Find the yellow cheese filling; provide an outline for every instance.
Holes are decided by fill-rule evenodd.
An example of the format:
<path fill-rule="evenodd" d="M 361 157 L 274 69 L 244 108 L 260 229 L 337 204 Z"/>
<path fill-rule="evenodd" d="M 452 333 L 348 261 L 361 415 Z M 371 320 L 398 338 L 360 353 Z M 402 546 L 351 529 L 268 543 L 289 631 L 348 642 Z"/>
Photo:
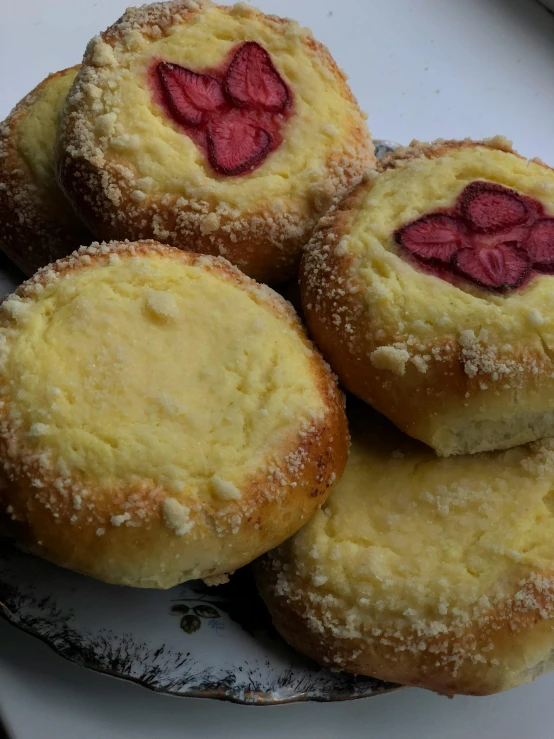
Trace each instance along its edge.
<path fill-rule="evenodd" d="M 122 258 L 115 255 L 108 266 L 75 272 L 45 287 L 38 298 L 21 301 L 12 298 L 2 306 L 3 400 L 34 454 L 50 453 L 52 464 L 81 480 L 107 486 L 147 480 L 176 491 L 210 485 L 220 497 L 232 498 L 246 476 L 268 462 L 271 447 L 299 431 L 302 421 L 322 412 L 324 400 L 315 384 L 307 348 L 290 320 L 277 317 L 255 294 L 251 294 L 197 266 L 156 257 Z"/>
<path fill-rule="evenodd" d="M 417 270 L 399 252 L 392 235 L 401 225 L 439 208 L 452 207 L 462 190 L 473 180 L 486 180 L 502 184 L 541 201 L 548 213 L 554 214 L 554 172 L 540 164 L 522 159 L 508 152 L 480 147 L 465 147 L 435 159 L 419 158 L 411 161 L 401 168 L 387 170 L 378 176 L 354 219 L 352 227 L 340 247 L 355 256 L 353 271 L 365 287 L 366 299 L 378 316 L 382 328 L 395 331 L 405 323 L 408 334 L 412 332 L 420 339 L 433 341 L 466 330 L 485 331 L 489 339 L 501 346 L 522 339 L 542 351 L 542 341 L 549 348 L 554 348 L 554 281 L 551 276 L 535 276 L 527 286 L 504 295 L 488 292 L 464 283 L 457 287 L 439 278 Z"/>
<path fill-rule="evenodd" d="M 283 23 L 240 8 L 225 10 L 208 6 L 187 23 L 175 26 L 167 37 L 148 41 L 137 31 L 115 46 L 115 52 L 101 42 L 96 50 L 103 67 L 97 83 L 104 91 L 94 104 L 98 136 L 108 159 L 131 166 L 142 192 L 176 194 L 247 211 L 263 204 L 278 208 L 280 199 L 304 198 L 311 184 L 321 188 L 321 180 L 328 177 L 327 164 L 330 157 L 341 159 L 345 154 L 344 138 L 363 123 L 354 103 L 343 95 L 337 78 L 330 70 L 325 56 L 315 51 L 305 30 L 292 21 Z M 283 128 L 284 142 L 255 170 L 244 177 L 235 178 L 216 175 L 207 162 L 204 154 L 155 101 L 149 77 L 150 71 L 157 61 L 173 62 L 200 72 L 225 63 L 234 47 L 247 40 L 257 41 L 268 51 L 279 73 L 289 86 L 294 96 L 294 112 Z"/>
<path fill-rule="evenodd" d="M 34 101 L 24 113 L 17 123 L 15 130 L 15 143 L 17 151 L 31 172 L 35 184 L 43 194 L 63 201 L 55 179 L 53 163 L 53 155 L 56 133 L 57 120 L 62 110 L 70 87 L 77 73 L 77 69 L 72 68 L 59 75 L 47 80 L 35 94 Z"/>
<path fill-rule="evenodd" d="M 543 442 L 502 452 L 438 459 L 431 450 L 393 431 L 364 431 L 358 422 L 346 471 L 323 509 L 293 538 L 291 547 L 295 565 L 316 587 L 349 603 L 362 619 L 364 608 L 385 619 L 391 615 L 448 621 L 473 617 L 473 607 L 485 613 L 493 601 L 514 593 L 521 579 L 533 572 L 551 571 L 554 558 L 554 444 Z M 394 629 L 394 622 L 388 622 L 386 627 Z"/>

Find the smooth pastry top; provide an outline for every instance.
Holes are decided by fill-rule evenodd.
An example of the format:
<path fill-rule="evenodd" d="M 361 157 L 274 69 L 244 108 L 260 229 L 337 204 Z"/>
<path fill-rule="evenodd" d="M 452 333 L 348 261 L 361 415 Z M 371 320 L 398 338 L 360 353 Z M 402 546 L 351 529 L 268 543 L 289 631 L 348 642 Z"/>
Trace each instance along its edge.
<path fill-rule="evenodd" d="M 360 123 L 360 113 L 344 79 L 325 49 L 314 40 L 308 30 L 291 21 L 264 14 L 242 3 L 231 7 L 182 0 L 174 3 L 161 3 L 130 10 L 108 32 L 90 42 L 81 72 L 70 96 L 66 114 L 73 122 L 66 152 L 101 166 L 104 161 L 112 163 L 119 173 L 104 184 L 114 203 L 120 196 L 118 178 L 134 188 L 132 197 L 138 207 L 147 196 L 181 196 L 226 207 L 229 214 L 266 208 L 278 214 L 284 208 L 283 199 L 304 201 L 310 190 L 316 200 L 325 196 L 323 179 L 347 180 L 342 170 L 358 143 L 367 148 L 368 138 Z M 356 140 L 345 144 L 355 131 Z"/>
<path fill-rule="evenodd" d="M 58 187 L 55 177 L 53 164 L 57 122 L 68 92 L 78 72 L 78 67 L 74 67 L 52 75 L 21 102 L 21 111 L 10 133 L 9 144 L 13 146 L 19 159 L 27 168 L 40 196 L 47 202 L 51 202 L 63 212 L 73 213 Z M 0 153 L 5 153 L 0 144 Z"/>
<path fill-rule="evenodd" d="M 15 144 L 18 152 L 32 173 L 35 182 L 38 187 L 50 193 L 54 191 L 59 192 L 55 178 L 52 163 L 57 121 L 58 116 L 63 107 L 68 91 L 76 76 L 79 67 L 73 67 L 53 77 L 35 93 L 35 98 L 19 122 L 16 131 L 16 140 Z"/>
<path fill-rule="evenodd" d="M 240 498 L 240 484 L 265 462 L 271 444 L 285 443 L 305 419 L 307 427 L 325 408 L 309 366 L 311 350 L 299 331 L 296 317 L 273 292 L 256 285 L 221 260 L 190 255 L 154 245 L 133 255 L 133 245 L 116 249 L 97 246 L 83 252 L 64 268 L 43 270 L 0 307 L 1 379 L 0 394 L 5 413 L 2 436 L 16 436 L 23 463 L 59 471 L 58 489 L 63 490 L 66 478 L 72 478 L 71 489 L 81 486 L 84 498 L 88 480 L 105 490 L 146 480 L 190 501 L 204 495 L 228 499 Z M 91 259 L 102 260 L 95 268 L 86 268 Z"/>
<path fill-rule="evenodd" d="M 457 662 L 470 657 L 475 663 L 487 661 L 487 629 L 508 621 L 513 634 L 529 619 L 554 617 L 554 585 L 551 575 L 554 557 L 554 442 L 543 441 L 505 451 L 439 459 L 427 447 L 404 436 L 387 423 L 370 423 L 366 412 L 355 418 L 352 427 L 353 443 L 346 471 L 322 510 L 288 542 L 269 555 L 278 569 L 276 593 L 306 607 L 310 626 L 317 634 L 327 630 L 340 639 L 366 639 L 400 654 L 407 651 L 415 655 L 427 651 L 437 666 L 450 664 L 454 674 Z M 474 638 L 463 638 L 471 630 Z"/>

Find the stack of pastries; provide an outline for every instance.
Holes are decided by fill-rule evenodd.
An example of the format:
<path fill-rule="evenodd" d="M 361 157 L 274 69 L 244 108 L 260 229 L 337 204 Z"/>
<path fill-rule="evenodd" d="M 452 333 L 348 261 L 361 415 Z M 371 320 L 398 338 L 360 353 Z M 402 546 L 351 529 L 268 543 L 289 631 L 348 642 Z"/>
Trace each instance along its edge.
<path fill-rule="evenodd" d="M 70 569 L 122 586 L 165 588 L 199 577 L 214 585 L 254 559 L 257 584 L 279 632 L 292 645 L 325 666 L 446 693 L 488 694 L 526 682 L 554 666 L 554 280 L 554 171 L 539 160 L 524 160 L 504 138 L 412 144 L 376 162 L 365 118 L 330 53 L 296 22 L 264 14 L 246 5 L 177 0 L 131 9 L 89 44 L 80 66 L 52 75 L 20 102 L 0 128 L 0 248 L 31 278 L 0 304 L 0 527 L 19 547 Z M 271 288 L 298 277 L 304 327 L 291 305 Z M 347 415 L 339 384 L 352 395 Z"/>

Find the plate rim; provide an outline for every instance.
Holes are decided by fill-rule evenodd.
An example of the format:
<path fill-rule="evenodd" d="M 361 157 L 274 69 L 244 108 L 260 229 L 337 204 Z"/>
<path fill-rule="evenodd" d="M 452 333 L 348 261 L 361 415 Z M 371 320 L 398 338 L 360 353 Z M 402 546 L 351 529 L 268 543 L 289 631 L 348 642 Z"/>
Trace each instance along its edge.
<path fill-rule="evenodd" d="M 62 641 L 58 643 L 54 636 L 45 635 L 37 628 L 27 623 L 25 618 L 7 604 L 4 597 L 0 601 L 0 617 L 3 621 L 43 643 L 58 656 L 73 664 L 104 675 L 136 684 L 153 692 L 181 698 L 200 698 L 223 701 L 240 705 L 261 706 L 271 706 L 310 702 L 317 703 L 334 703 L 373 697 L 398 690 L 404 686 L 375 679 L 382 685 L 377 689 L 369 684 L 366 691 L 362 685 L 361 690 L 352 690 L 351 694 L 347 690 L 315 689 L 298 690 L 284 697 L 273 691 L 256 690 L 251 688 L 222 685 L 205 688 L 185 687 L 181 689 L 162 686 L 139 676 L 135 676 L 117 669 L 105 666 L 70 651 L 71 643 Z M 13 547 L 20 555 L 29 556 L 40 561 L 39 557 L 22 552 Z M 321 670 L 329 669 L 314 663 Z M 343 673 L 348 677 L 357 677 L 349 673 Z M 55 603 L 55 596 L 51 595 Z M 359 675 L 363 678 L 368 676 Z"/>
<path fill-rule="evenodd" d="M 382 682 L 387 686 L 383 690 L 373 691 L 366 695 L 331 692 L 324 694 L 307 691 L 301 692 L 286 698 L 272 698 L 260 691 L 245 690 L 235 692 L 221 688 L 221 691 L 213 690 L 186 689 L 181 691 L 160 687 L 129 675 L 102 667 L 86 660 L 80 661 L 72 658 L 56 647 L 54 643 L 36 629 L 25 624 L 17 619 L 4 602 L 0 600 L 0 618 L 11 626 L 36 639 L 45 645 L 55 654 L 67 662 L 102 675 L 134 684 L 155 693 L 169 695 L 182 698 L 199 698 L 209 700 L 217 700 L 240 705 L 259 706 L 272 706 L 306 702 L 322 703 L 343 702 L 371 698 L 398 691 L 406 686 Z M 243 696 L 239 697 L 238 692 Z"/>

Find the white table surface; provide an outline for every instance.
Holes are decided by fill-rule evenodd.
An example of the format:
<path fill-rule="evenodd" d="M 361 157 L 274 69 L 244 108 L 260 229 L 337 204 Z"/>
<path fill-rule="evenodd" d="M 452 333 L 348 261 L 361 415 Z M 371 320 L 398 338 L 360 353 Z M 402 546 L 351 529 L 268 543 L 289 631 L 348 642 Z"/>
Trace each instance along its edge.
<path fill-rule="evenodd" d="M 326 43 L 347 74 L 363 109 L 367 110 L 373 136 L 407 143 L 413 138 L 428 140 L 438 137 L 482 137 L 502 133 L 512 139 L 522 153 L 554 164 L 554 16 L 532 0 L 257 0 L 265 11 L 297 18 Z M 313 738 L 422 739 L 552 739 L 554 735 L 554 673 L 509 693 L 487 698 L 442 698 L 421 690 L 405 690 L 382 697 L 341 704 L 309 704 L 263 708 L 249 707 L 157 695 L 137 686 L 86 671 L 62 660 L 41 643 L 0 621 L 0 708 L 15 739 L 111 739 L 176 738 L 239 739 Z M 0 119 L 30 89 L 48 73 L 78 62 L 88 39 L 111 22 L 124 10 L 126 0 L 0 0 Z"/>

